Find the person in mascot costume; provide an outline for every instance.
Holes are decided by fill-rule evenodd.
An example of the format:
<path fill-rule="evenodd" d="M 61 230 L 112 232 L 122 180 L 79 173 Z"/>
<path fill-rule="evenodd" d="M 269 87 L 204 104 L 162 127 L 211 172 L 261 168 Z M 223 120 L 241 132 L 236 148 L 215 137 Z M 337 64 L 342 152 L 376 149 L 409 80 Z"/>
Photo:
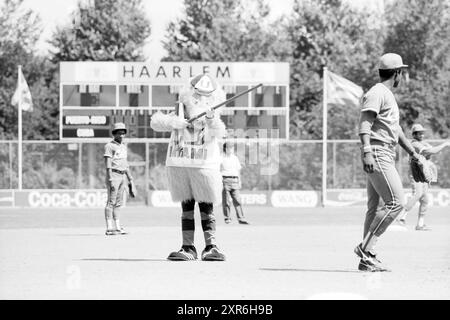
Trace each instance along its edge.
<path fill-rule="evenodd" d="M 175 111 L 169 114 L 158 112 L 151 117 L 151 129 L 160 132 L 172 132 L 168 148 L 166 162 L 168 180 L 172 201 L 181 202 L 182 212 L 181 222 L 182 232 L 182 246 L 180 250 L 172 253 L 168 256 L 168 260 L 182 261 L 197 260 L 197 253 L 194 243 L 195 224 L 194 217 L 194 208 L 197 201 L 201 216 L 201 221 L 205 242 L 205 247 L 200 258 L 205 261 L 225 261 L 225 256 L 216 245 L 216 222 L 213 210 L 214 204 L 220 201 L 222 182 L 220 171 L 220 151 L 218 141 L 226 135 L 226 126 L 220 118 L 220 108 L 213 110 L 211 108 L 225 101 L 226 97 L 224 92 L 210 75 L 202 74 L 190 79 L 187 85 L 180 93 L 179 103 Z M 190 123 L 186 121 L 206 111 L 206 115 Z"/>

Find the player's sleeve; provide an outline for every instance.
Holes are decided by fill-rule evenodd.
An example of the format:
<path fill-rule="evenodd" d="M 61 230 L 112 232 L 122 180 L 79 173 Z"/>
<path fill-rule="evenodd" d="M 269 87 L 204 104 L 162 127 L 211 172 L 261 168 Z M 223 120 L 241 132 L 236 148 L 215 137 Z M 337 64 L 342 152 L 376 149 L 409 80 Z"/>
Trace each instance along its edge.
<path fill-rule="evenodd" d="M 430 148 L 428 147 L 427 146 L 423 144 L 418 141 L 412 141 L 411 143 L 415 150 L 418 154 L 421 154 L 426 150 Z"/>
<path fill-rule="evenodd" d="M 379 113 L 383 104 L 383 95 L 381 91 L 376 87 L 375 87 L 371 89 L 363 96 L 361 103 L 361 113 L 369 111 L 371 111 L 377 114 Z"/>
<path fill-rule="evenodd" d="M 113 156 L 113 152 L 111 144 L 110 145 L 109 143 L 105 145 L 104 150 L 104 157 L 107 157 L 112 158 Z"/>

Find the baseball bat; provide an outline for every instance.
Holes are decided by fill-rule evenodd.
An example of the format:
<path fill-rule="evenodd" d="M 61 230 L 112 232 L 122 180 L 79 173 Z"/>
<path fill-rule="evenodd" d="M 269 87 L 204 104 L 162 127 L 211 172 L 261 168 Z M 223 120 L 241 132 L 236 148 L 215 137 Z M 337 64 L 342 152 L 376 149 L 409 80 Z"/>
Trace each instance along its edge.
<path fill-rule="evenodd" d="M 249 89 L 236 95 L 229 99 L 217 105 L 212 107 L 211 110 L 214 110 L 228 103 L 233 101 L 242 96 L 260 87 L 264 84 L 261 83 L 257 85 L 256 86 Z M 206 115 L 207 113 L 208 112 L 203 112 L 198 115 L 188 120 L 188 123 L 191 123 L 196 120 Z"/>

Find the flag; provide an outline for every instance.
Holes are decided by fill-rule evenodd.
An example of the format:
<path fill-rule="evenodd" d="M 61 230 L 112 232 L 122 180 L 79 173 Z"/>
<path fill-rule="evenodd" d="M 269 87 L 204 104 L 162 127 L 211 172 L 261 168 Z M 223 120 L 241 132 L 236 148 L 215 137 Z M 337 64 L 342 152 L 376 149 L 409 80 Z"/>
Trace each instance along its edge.
<path fill-rule="evenodd" d="M 338 75 L 328 71 L 326 72 L 327 76 L 327 100 L 328 104 L 342 105 L 349 106 L 359 106 L 360 100 L 364 93 L 362 88 L 354 83 Z"/>
<path fill-rule="evenodd" d="M 33 107 L 31 93 L 22 71 L 21 67 L 19 67 L 18 74 L 18 82 L 16 90 L 11 101 L 12 105 L 16 106 L 20 105 L 21 110 L 26 111 L 33 111 Z"/>

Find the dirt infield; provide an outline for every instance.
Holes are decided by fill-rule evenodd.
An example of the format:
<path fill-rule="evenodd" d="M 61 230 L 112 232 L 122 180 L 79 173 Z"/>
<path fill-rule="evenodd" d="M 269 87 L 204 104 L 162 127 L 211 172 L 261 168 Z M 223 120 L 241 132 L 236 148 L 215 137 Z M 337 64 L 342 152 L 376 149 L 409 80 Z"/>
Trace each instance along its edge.
<path fill-rule="evenodd" d="M 326 299 L 330 298 L 371 299 L 448 299 L 450 295 L 450 214 L 448 208 L 430 208 L 427 223 L 434 229 L 429 232 L 413 231 L 416 215 L 410 213 L 408 230 L 392 227 L 379 242 L 378 249 L 380 257 L 394 272 L 369 274 L 356 271 L 358 260 L 352 251 L 361 238 L 364 208 L 324 208 L 304 209 L 246 208 L 246 214 L 252 225 L 224 224 L 221 212 L 217 210 L 217 233 L 219 244 L 227 256 L 226 262 L 170 262 L 165 259 L 171 251 L 180 249 L 181 241 L 178 210 L 132 207 L 123 209 L 122 222 L 130 233 L 124 236 L 105 237 L 102 210 L 60 209 L 0 209 L 0 299 L 154 299 L 159 300 L 202 299 Z M 196 223 L 196 247 L 200 251 L 205 247 L 198 217 Z"/>

